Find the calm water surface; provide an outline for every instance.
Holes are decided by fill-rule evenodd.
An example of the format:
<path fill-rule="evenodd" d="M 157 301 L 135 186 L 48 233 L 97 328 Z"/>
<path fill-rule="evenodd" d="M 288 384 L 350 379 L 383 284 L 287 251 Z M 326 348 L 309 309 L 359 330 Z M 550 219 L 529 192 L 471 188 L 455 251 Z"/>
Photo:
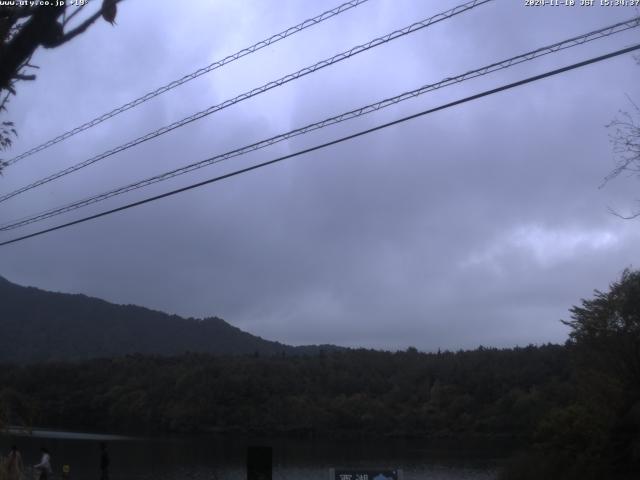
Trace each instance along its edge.
<path fill-rule="evenodd" d="M 327 480 L 330 467 L 382 467 L 403 469 L 405 480 L 493 480 L 502 461 L 495 448 L 462 447 L 458 444 L 447 445 L 410 441 L 349 441 L 333 442 L 325 440 L 252 439 L 229 436 L 208 436 L 169 438 L 142 438 L 39 430 L 35 430 L 31 436 L 0 436 L 0 451 L 4 456 L 14 442 L 21 451 L 26 465 L 39 462 L 39 450 L 42 445 L 50 450 L 53 467 L 59 479 L 63 463 L 71 466 L 70 480 L 99 479 L 100 441 L 107 443 L 112 465 L 110 471 L 112 480 L 213 480 L 242 480 L 246 478 L 245 461 L 247 445 L 266 445 L 274 448 L 274 480 Z"/>

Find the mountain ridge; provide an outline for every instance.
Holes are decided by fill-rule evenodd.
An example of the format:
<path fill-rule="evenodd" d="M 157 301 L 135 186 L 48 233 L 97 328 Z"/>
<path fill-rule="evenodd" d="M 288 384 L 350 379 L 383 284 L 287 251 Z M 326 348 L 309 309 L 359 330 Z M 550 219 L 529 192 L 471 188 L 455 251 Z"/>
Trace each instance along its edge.
<path fill-rule="evenodd" d="M 292 346 L 253 335 L 234 326 L 219 317 L 187 318 L 131 304 L 124 305 L 112 303 L 102 299 L 81 294 L 53 292 L 34 287 L 17 285 L 0 275 L 0 363 L 24 363 L 77 360 L 133 354 L 175 355 L 188 352 L 227 355 L 242 354 L 289 355 L 312 354 L 324 349 L 335 349 L 340 348 L 330 345 Z"/>

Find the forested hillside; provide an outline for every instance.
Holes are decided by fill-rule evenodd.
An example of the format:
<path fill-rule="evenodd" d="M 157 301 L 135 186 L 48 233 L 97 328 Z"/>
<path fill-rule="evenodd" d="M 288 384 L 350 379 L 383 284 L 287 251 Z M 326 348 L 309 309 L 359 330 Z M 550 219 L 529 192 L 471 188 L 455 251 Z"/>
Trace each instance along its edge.
<path fill-rule="evenodd" d="M 126 355 L 135 353 L 173 355 L 189 352 L 197 352 L 219 354 L 234 354 L 255 353 L 270 354 L 284 352 L 290 354 L 316 352 L 318 347 L 292 347 L 276 342 L 268 341 L 240 330 L 219 318 L 187 319 L 132 305 L 116 305 L 92 297 L 49 292 L 34 288 L 15 285 L 0 276 L 0 362 L 29 362 L 59 360 L 75 360 Z"/>
<path fill-rule="evenodd" d="M 363 350 L 323 353 L 313 356 L 215 356 L 193 354 L 170 358 L 139 356 L 89 361 L 79 364 L 46 364 L 0 369 L 0 385 L 11 386 L 12 395 L 29 399 L 35 424 L 59 428 L 108 431 L 161 432 L 233 431 L 271 434 L 286 433 L 335 436 L 388 435 L 417 436 L 502 435 L 526 437 L 545 410 L 572 401 L 567 353 L 565 347 L 549 345 L 505 350 L 482 349 L 457 353 L 423 354 L 412 349 L 397 353 Z"/>
<path fill-rule="evenodd" d="M 47 426 L 52 428 L 143 433 L 192 432 L 230 432 L 272 435 L 462 438 L 510 438 L 529 450 L 505 470 L 505 479 L 568 479 L 637 478 L 640 466 L 640 271 L 626 270 L 607 292 L 596 291 L 593 297 L 572 308 L 567 344 L 505 349 L 478 348 L 472 351 L 422 353 L 413 348 L 397 352 L 317 347 L 300 356 L 297 350 L 257 339 L 216 320 L 237 337 L 253 339 L 252 345 L 278 345 L 270 349 L 245 348 L 243 355 L 216 355 L 195 353 L 167 356 L 137 354 L 75 362 L 47 362 L 28 365 L 0 364 L 0 423 Z M 86 297 L 52 294 L 5 284 L 2 291 L 16 290 L 8 305 L 16 305 L 36 318 L 54 318 L 58 329 L 70 328 L 65 312 L 80 324 L 82 318 L 102 319 L 103 325 L 117 325 L 124 330 L 125 312 L 136 312 L 134 321 L 158 319 L 162 327 L 175 334 L 178 345 L 183 340 L 172 321 L 206 330 L 206 323 L 181 319 L 134 307 L 119 307 Z M 87 329 L 87 341 L 96 342 L 95 330 Z M 49 308 L 47 315 L 37 313 L 42 306 Z M 156 346 L 171 339 L 160 336 Z"/>

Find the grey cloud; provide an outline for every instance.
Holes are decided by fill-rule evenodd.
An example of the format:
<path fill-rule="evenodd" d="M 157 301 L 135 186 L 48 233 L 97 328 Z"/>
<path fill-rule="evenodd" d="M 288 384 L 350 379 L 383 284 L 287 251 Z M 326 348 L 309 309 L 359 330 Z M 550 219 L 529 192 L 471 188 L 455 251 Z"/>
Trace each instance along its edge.
<path fill-rule="evenodd" d="M 607 213 L 607 206 L 629 205 L 637 191 L 636 182 L 617 181 L 603 189 L 596 188 L 613 164 L 605 125 L 625 103 L 625 92 L 638 98 L 637 65 L 626 57 L 451 109 L 379 133 L 153 204 L 0 250 L 1 275 L 18 282 L 55 290 L 81 292 L 121 303 L 135 303 L 187 316 L 219 316 L 255 334 L 289 343 L 333 343 L 381 348 L 469 348 L 480 344 L 502 346 L 565 340 L 566 331 L 559 321 L 579 299 L 606 285 L 638 257 L 637 223 L 623 222 Z M 633 15 L 631 10 L 602 9 L 528 10 L 516 2 L 499 2 L 341 64 L 203 120 L 0 207 L 0 216 L 10 219 L 218 153 L 354 107 Z M 279 2 L 276 9 L 263 2 L 196 3 L 188 10 L 169 3 L 133 2 L 122 7 L 118 27 L 101 26 L 62 50 L 40 54 L 41 79 L 21 90 L 10 110 L 23 134 L 17 152 L 95 114 L 332 5 L 328 3 Z M 368 5 L 198 80 L 8 171 L 2 182 L 8 189 L 79 160 L 359 42 L 436 12 L 433 2 L 389 2 L 373 0 Z M 125 199 L 139 198 L 298 149 L 632 42 L 633 32 L 451 88 L 370 116 L 160 185 Z M 73 64 L 72 80 L 83 88 L 59 88 L 68 82 Z M 43 85 L 61 90 L 53 99 Z M 456 4 L 448 1 L 437 4 L 438 11 Z"/>

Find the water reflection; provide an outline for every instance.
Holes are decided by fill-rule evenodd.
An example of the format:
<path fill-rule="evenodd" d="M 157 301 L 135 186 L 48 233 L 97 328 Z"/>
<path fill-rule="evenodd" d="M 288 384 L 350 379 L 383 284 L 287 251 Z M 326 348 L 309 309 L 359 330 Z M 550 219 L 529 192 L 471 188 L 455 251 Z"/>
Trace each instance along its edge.
<path fill-rule="evenodd" d="M 54 469 L 59 474 L 66 463 L 71 469 L 69 480 L 99 478 L 100 464 L 100 442 L 107 442 L 111 459 L 111 478 L 125 480 L 174 480 L 191 479 L 242 480 L 246 478 L 245 462 L 246 448 L 250 445 L 268 445 L 274 448 L 274 480 L 327 480 L 329 468 L 386 467 L 403 469 L 405 480 L 493 480 L 500 462 L 495 450 L 471 446 L 464 450 L 458 445 L 395 440 L 383 441 L 350 441 L 304 440 L 251 438 L 230 436 L 201 436 L 158 438 L 129 437 L 112 435 L 77 433 L 48 430 L 35 430 L 31 436 L 7 435 L 0 437 L 0 451 L 5 455 L 14 442 L 22 452 L 25 464 L 32 464 L 37 461 L 40 447 L 45 446 L 50 450 Z"/>

